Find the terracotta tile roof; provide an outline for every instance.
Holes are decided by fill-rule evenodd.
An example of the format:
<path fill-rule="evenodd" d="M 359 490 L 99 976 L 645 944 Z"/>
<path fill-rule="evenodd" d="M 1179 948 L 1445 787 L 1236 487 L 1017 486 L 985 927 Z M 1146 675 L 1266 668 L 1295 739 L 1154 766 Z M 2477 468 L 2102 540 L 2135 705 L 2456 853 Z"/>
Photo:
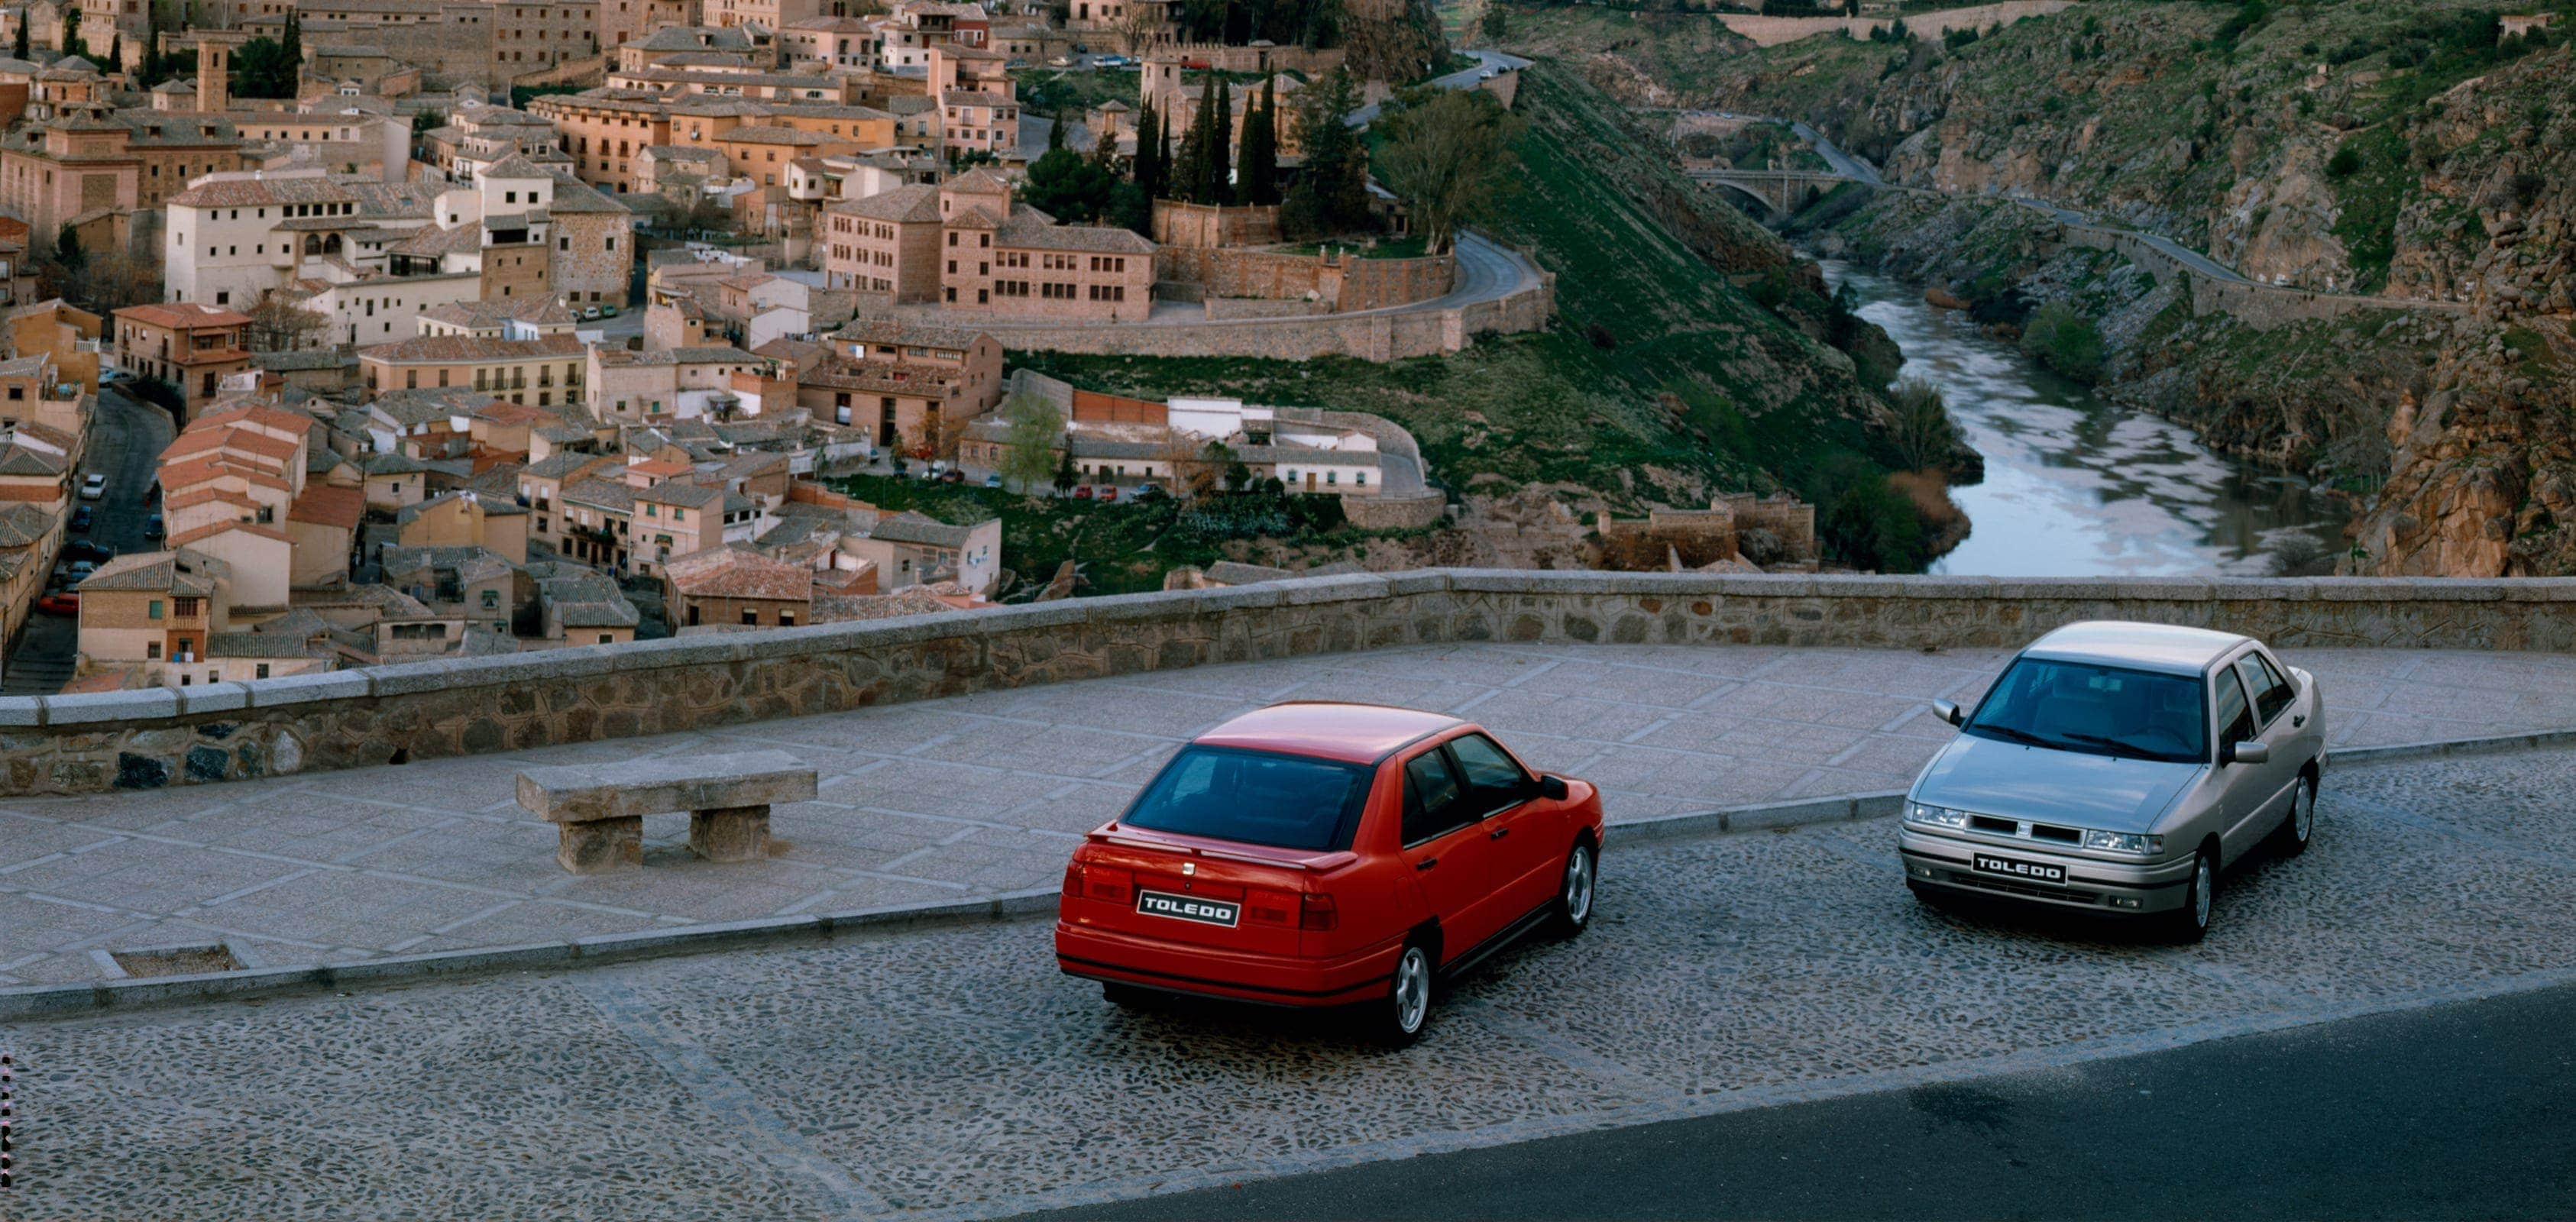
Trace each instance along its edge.
<path fill-rule="evenodd" d="M 721 545 L 670 559 L 665 566 L 666 577 L 680 594 L 694 598 L 743 598 L 785 601 L 811 601 L 812 570 L 772 559 L 736 545 Z"/>
<path fill-rule="evenodd" d="M 233 311 L 212 308 L 196 303 L 157 303 L 120 308 L 113 312 L 115 317 L 167 328 L 192 329 L 247 325 L 251 321 L 247 316 Z"/>
<path fill-rule="evenodd" d="M 256 510 L 261 503 L 243 494 L 212 486 L 199 486 L 168 494 L 165 508 L 173 512 L 203 504 L 218 503 L 231 505 L 241 509 Z"/>
<path fill-rule="evenodd" d="M 180 549 L 147 553 L 132 553 L 111 559 L 77 587 L 80 591 L 107 590 L 165 591 L 177 594 L 212 595 L 219 579 L 229 574 L 229 566 L 219 559 L 193 551 Z"/>
<path fill-rule="evenodd" d="M 292 540 L 285 534 L 271 527 L 245 522 L 238 521 L 213 524 L 172 535 L 169 542 L 175 546 L 184 546 L 230 532 L 239 531 L 280 542 L 291 544 Z"/>
<path fill-rule="evenodd" d="M 288 517 L 290 521 L 354 529 L 364 517 L 365 497 L 363 488 L 315 484 L 308 486 L 289 508 Z"/>
<path fill-rule="evenodd" d="M 557 358 L 581 356 L 587 349 L 576 334 L 552 334 L 525 340 L 512 340 L 463 335 L 424 336 L 359 349 L 361 359 L 390 363 L 463 363 Z"/>
<path fill-rule="evenodd" d="M 868 219 L 900 223 L 937 222 L 940 217 L 937 188 L 924 184 L 908 184 L 856 200 L 829 205 L 827 210 Z"/>

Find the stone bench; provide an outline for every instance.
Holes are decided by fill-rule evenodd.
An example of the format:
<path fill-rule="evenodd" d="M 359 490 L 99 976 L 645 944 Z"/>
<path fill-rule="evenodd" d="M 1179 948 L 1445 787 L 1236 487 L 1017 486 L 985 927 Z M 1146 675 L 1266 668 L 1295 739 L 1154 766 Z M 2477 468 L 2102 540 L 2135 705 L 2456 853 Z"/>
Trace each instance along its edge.
<path fill-rule="evenodd" d="M 763 750 L 743 753 L 640 759 L 610 764 L 542 767 L 518 774 L 517 802 L 540 818 L 559 825 L 558 862 L 571 874 L 598 874 L 640 867 L 642 856 L 642 815 L 685 811 L 691 814 L 689 846 L 696 855 L 711 861 L 758 860 L 767 854 L 770 805 L 813 799 L 817 793 L 817 772 L 783 750 Z"/>

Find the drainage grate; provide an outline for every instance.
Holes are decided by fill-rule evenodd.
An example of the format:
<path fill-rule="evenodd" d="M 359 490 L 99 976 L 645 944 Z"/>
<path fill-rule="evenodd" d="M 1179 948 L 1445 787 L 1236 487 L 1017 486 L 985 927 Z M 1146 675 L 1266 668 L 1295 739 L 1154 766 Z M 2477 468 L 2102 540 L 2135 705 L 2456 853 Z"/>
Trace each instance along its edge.
<path fill-rule="evenodd" d="M 158 977 L 241 970 L 245 965 L 223 944 L 109 951 L 109 956 L 129 978 Z"/>

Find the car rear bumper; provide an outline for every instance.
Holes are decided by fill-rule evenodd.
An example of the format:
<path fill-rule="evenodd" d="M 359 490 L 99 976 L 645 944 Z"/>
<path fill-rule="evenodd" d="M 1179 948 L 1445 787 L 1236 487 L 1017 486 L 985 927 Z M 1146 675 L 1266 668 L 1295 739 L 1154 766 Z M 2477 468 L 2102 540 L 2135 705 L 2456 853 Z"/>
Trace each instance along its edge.
<path fill-rule="evenodd" d="M 1059 922 L 1054 930 L 1059 970 L 1076 977 L 1176 992 L 1287 1006 L 1332 1006 L 1367 1000 L 1385 989 L 1401 946 L 1395 941 L 1338 958 L 1310 958 L 1234 952 L 1191 946 Z"/>
<path fill-rule="evenodd" d="M 2162 863 L 2126 863 L 2042 851 L 2018 845 L 1997 845 L 1925 833 L 1909 826 L 1900 831 L 1900 854 L 1908 884 L 1969 896 L 1978 896 L 2120 916 L 2142 915 L 2172 910 L 2184 904 L 2193 861 L 2188 853 Z M 2004 877 L 1976 872 L 1972 859 L 1980 852 L 1997 857 L 2064 867 L 2067 881 L 2059 884 Z"/>

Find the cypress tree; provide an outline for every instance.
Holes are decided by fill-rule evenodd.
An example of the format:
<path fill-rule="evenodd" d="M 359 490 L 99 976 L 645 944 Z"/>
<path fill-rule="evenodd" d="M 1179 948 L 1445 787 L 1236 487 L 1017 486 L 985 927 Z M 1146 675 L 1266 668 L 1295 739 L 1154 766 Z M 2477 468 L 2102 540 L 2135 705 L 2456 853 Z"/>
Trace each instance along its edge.
<path fill-rule="evenodd" d="M 1066 133 L 1064 111 L 1060 106 L 1051 113 L 1048 140 L 1048 151 L 1052 152 L 1066 148 Z"/>
<path fill-rule="evenodd" d="M 111 42 L 106 63 L 103 67 L 107 72 L 115 72 L 120 70 L 122 65 L 121 52 L 121 31 L 111 35 Z"/>
<path fill-rule="evenodd" d="M 1132 170 L 1133 181 L 1149 200 L 1162 194 L 1165 166 L 1161 117 L 1149 97 L 1143 104 L 1137 128 L 1137 147 Z"/>
<path fill-rule="evenodd" d="M 1241 168 L 1244 202 L 1255 205 L 1269 205 L 1281 202 L 1277 187 L 1277 149 L 1275 81 L 1266 81 L 1256 109 L 1247 111 L 1242 141 Z"/>
<path fill-rule="evenodd" d="M 1206 99 L 1203 109 L 1213 109 L 1208 139 L 1209 159 L 1208 202 L 1221 205 L 1233 202 L 1230 142 L 1233 136 L 1230 84 L 1221 78 L 1209 81 L 1208 88 L 1214 97 Z"/>
<path fill-rule="evenodd" d="M 1204 105 L 1181 139 L 1171 178 L 1171 197 L 1186 202 L 1209 202 L 1205 197 L 1208 179 L 1208 161 L 1205 134 L 1210 113 Z"/>
<path fill-rule="evenodd" d="M 287 13 L 282 42 L 287 90 L 284 96 L 290 100 L 300 96 L 301 52 L 300 18 L 293 9 Z"/>

